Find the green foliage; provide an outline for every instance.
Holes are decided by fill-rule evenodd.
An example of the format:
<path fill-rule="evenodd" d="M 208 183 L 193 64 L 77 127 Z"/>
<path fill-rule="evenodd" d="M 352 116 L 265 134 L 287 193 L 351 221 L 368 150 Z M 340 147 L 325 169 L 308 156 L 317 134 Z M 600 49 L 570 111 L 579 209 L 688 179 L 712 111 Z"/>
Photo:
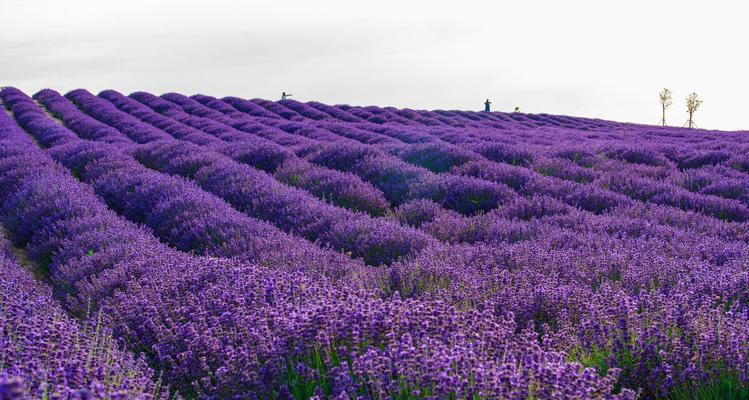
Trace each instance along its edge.
<path fill-rule="evenodd" d="M 578 347 L 571 350 L 566 353 L 568 362 L 576 362 L 587 368 L 595 368 L 601 378 L 606 375 L 609 368 L 608 361 L 611 356 L 609 349 L 594 347 L 593 348 L 584 350 Z"/>
<path fill-rule="evenodd" d="M 721 373 L 717 378 L 706 384 L 697 386 L 690 384 L 685 384 L 675 388 L 667 399 L 674 400 L 742 400 L 749 399 L 749 386 L 741 382 L 736 375 L 727 373 Z"/>

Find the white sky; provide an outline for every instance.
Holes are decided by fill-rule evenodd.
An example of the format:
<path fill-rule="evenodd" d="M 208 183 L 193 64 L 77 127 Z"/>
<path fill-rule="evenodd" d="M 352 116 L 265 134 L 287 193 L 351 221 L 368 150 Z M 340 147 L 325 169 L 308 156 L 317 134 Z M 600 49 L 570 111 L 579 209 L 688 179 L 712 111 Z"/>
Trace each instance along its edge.
<path fill-rule="evenodd" d="M 198 93 L 277 99 L 282 91 L 293 92 L 295 100 L 434 109 L 481 109 L 486 97 L 493 101 L 493 110 L 510 110 L 518 104 L 523 112 L 563 114 L 645 123 L 659 122 L 658 92 L 663 86 L 672 89 L 675 101 L 666 119 L 679 127 L 686 121 L 684 98 L 695 90 L 705 102 L 694 118 L 700 128 L 749 129 L 749 8 L 738 1 L 578 1 L 382 1 L 194 1 L 122 1 L 0 0 L 0 85 L 12 85 L 31 93 L 48 86 L 62 92 L 83 86 L 94 93 L 109 87 L 127 93 L 134 91 Z"/>

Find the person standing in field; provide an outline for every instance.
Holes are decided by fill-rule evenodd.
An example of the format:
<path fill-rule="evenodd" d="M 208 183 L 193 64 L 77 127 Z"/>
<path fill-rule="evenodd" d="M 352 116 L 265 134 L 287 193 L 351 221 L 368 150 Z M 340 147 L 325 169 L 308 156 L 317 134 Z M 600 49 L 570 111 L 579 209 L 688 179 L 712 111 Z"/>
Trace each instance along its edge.
<path fill-rule="evenodd" d="M 281 100 L 283 100 L 287 99 L 287 98 L 292 96 L 292 94 L 290 93 L 287 94 L 284 90 L 284 92 L 282 92 L 282 95 Z"/>
<path fill-rule="evenodd" d="M 485 106 L 484 112 L 490 112 L 490 107 L 491 103 L 488 98 L 487 98 L 484 104 Z"/>

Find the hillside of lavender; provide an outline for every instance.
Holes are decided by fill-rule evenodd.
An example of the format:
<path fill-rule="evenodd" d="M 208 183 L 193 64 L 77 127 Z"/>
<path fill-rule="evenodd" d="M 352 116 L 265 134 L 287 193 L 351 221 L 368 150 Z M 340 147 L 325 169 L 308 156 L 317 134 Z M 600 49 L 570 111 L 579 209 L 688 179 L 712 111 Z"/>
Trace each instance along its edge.
<path fill-rule="evenodd" d="M 33 94 L 5 86 L 0 97 L 0 398 L 116 399 L 749 399 L 749 133 L 649 126 L 546 114 L 396 109 L 195 95 L 43 90 Z"/>

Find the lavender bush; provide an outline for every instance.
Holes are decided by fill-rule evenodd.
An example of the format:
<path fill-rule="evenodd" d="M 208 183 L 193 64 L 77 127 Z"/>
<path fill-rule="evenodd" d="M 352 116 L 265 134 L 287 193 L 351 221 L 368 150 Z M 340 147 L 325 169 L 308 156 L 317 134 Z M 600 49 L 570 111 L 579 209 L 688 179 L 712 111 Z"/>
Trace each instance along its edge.
<path fill-rule="evenodd" d="M 19 264 L 9 242 L 0 236 L 0 272 L 3 278 L 0 282 L 0 375 L 0 398 L 6 399 L 21 398 L 131 398 L 146 399 L 163 397 L 169 391 L 153 381 L 156 377 L 141 358 L 137 358 L 124 351 L 120 343 L 112 337 L 112 332 L 94 316 L 85 321 L 78 321 L 67 315 L 53 298 L 51 289 L 43 282 L 34 279 L 31 272 Z"/>

